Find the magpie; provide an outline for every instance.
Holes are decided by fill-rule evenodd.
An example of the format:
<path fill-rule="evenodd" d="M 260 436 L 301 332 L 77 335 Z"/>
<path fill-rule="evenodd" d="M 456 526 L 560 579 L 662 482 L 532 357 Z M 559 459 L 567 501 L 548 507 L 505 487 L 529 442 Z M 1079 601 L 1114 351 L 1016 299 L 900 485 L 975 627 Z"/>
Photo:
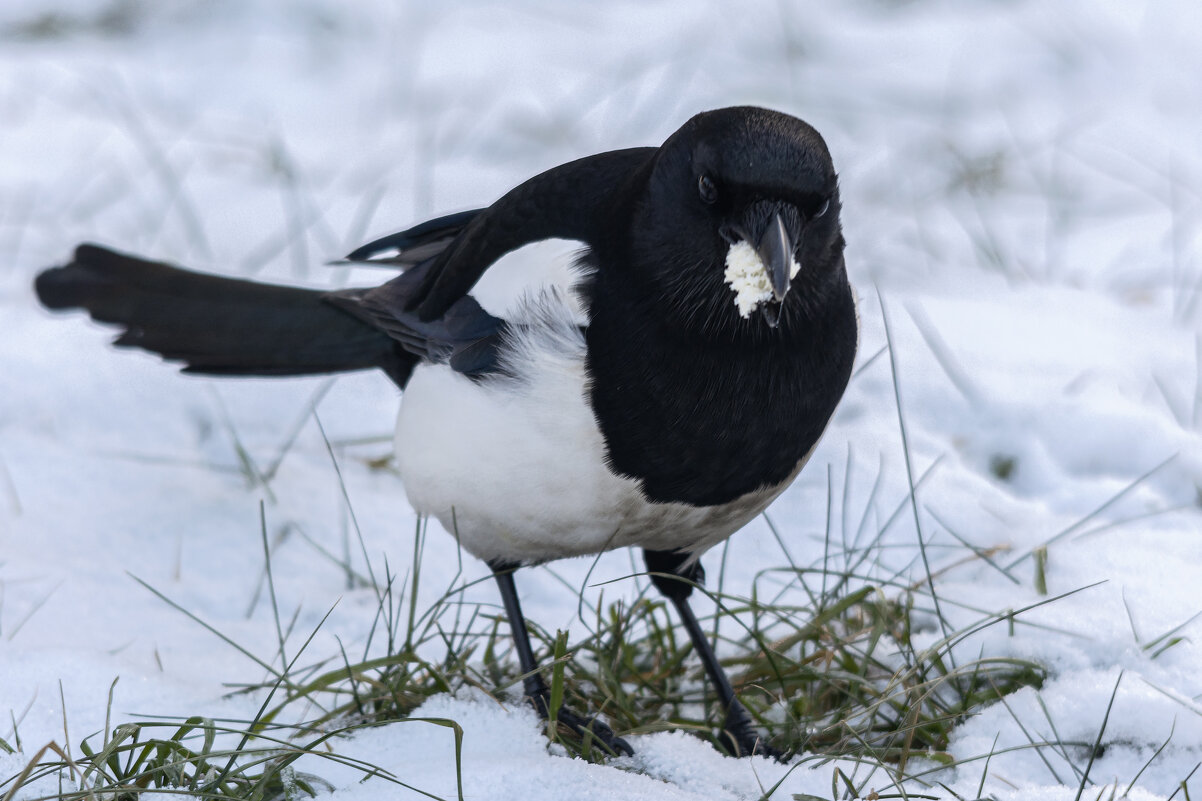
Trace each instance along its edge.
<path fill-rule="evenodd" d="M 85 309 L 95 320 L 122 328 L 114 344 L 155 352 L 190 373 L 233 376 L 292 376 L 379 368 L 403 390 L 397 428 L 397 464 L 408 499 L 417 512 L 434 517 L 495 574 L 530 701 L 547 718 L 550 694 L 534 657 L 512 574 L 519 567 L 625 547 L 640 547 L 653 585 L 675 606 L 726 712 L 724 738 L 736 753 L 780 755 L 763 743 L 687 601 L 704 576 L 699 557 L 764 510 L 796 478 L 817 445 L 848 383 L 858 343 L 858 317 L 845 266 L 838 181 L 827 146 L 815 128 L 792 116 L 752 106 L 700 112 L 658 146 L 617 150 L 571 161 L 528 179 L 486 208 L 451 214 L 381 238 L 350 253 L 346 261 L 384 264 L 401 273 L 381 286 L 325 292 L 196 273 L 88 244 L 78 246 L 70 263 L 40 273 L 35 292 L 48 309 Z M 569 286 L 533 289 L 501 317 L 485 309 L 471 291 L 486 270 L 508 252 L 549 238 L 581 242 Z M 620 754 L 634 751 L 604 723 L 560 709 L 557 720 Z"/>

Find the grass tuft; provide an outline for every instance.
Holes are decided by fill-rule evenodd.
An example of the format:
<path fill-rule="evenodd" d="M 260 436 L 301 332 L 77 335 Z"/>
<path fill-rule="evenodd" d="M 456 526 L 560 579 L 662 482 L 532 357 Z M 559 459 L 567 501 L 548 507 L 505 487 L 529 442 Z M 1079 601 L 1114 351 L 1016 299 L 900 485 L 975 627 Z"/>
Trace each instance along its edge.
<path fill-rule="evenodd" d="M 854 577 L 825 575 L 830 590 L 813 605 L 760 604 L 759 583 L 778 584 L 781 578 L 818 584 L 823 572 L 784 568 L 761 575 L 750 598 L 714 593 L 715 610 L 706 625 L 737 634 L 720 638 L 719 649 L 737 692 L 773 746 L 786 752 L 865 757 L 902 765 L 913 754 L 950 764 L 946 750 L 953 727 L 973 712 L 1022 687 L 1040 687 L 1046 675 L 1041 665 L 1019 659 L 983 658 L 951 666 L 947 648 L 987 625 L 1009 620 L 1000 614 L 963 631 L 950 631 L 932 646 L 919 647 L 927 632 L 914 625 L 915 612 L 928 616 L 924 597 L 909 585 L 855 587 Z M 572 642 L 566 632 L 549 633 L 530 623 L 532 642 L 552 693 L 551 706 L 604 717 L 621 736 L 682 728 L 721 748 L 722 711 L 712 696 L 687 637 L 678 629 L 671 609 L 644 589 L 633 602 L 619 601 L 586 611 L 591 632 Z M 310 677 L 283 683 L 280 702 L 263 716 L 264 724 L 287 717 L 290 709 L 320 710 L 306 721 L 313 728 L 380 723 L 405 718 L 433 695 L 475 687 L 509 703 L 520 703 L 521 674 L 512 658 L 508 627 L 501 615 L 490 608 L 466 606 L 456 599 L 456 589 L 413 618 L 411 629 L 392 639 L 389 653 L 351 662 L 344 652 L 308 669 Z M 604 762 L 610 756 L 565 728 L 551 726 L 548 737 L 569 754 Z M 396 611 L 380 610 L 381 619 L 398 618 Z M 437 662 L 423 655 L 434 651 L 443 654 Z M 442 626 L 459 617 L 458 628 Z"/>
<path fill-rule="evenodd" d="M 504 703 L 521 704 L 522 677 L 513 655 L 508 624 L 497 607 L 464 602 L 466 583 L 458 572 L 436 601 L 423 608 L 414 602 L 421 588 L 424 522 L 415 531 L 414 561 L 407 576 L 397 577 L 388 565 L 356 575 L 378 601 L 371 633 L 354 654 L 343 645 L 318 660 L 302 663 L 314 634 L 298 646 L 287 647 L 291 627 L 279 626 L 264 520 L 259 521 L 278 640 L 257 656 L 143 582 L 152 593 L 254 661 L 269 678 L 235 689 L 264 698 L 258 715 L 250 722 L 218 722 L 200 717 L 118 724 L 95 746 L 93 734 L 76 748 L 43 748 L 21 774 L 0 783 L 0 800 L 15 796 L 17 789 L 54 776 L 67 788 L 57 798 L 133 798 L 149 792 L 190 793 L 203 798 L 283 799 L 313 795 L 326 787 L 319 777 L 296 770 L 295 761 L 309 754 L 403 785 L 388 771 L 338 755 L 337 739 L 354 731 L 398 721 L 423 722 L 451 728 L 459 745 L 463 733 L 454 722 L 413 717 L 424 701 L 438 694 L 481 690 Z M 947 748 L 957 723 L 1022 687 L 1041 687 L 1046 671 L 1034 662 L 1004 658 L 950 659 L 952 650 L 989 625 L 1011 625 L 1026 609 L 985 616 L 957 630 L 933 602 L 927 580 L 868 580 L 854 554 L 843 571 L 787 565 L 757 575 L 748 598 L 719 591 L 696 593 L 697 606 L 713 606 L 701 622 L 710 631 L 737 693 L 773 747 L 811 761 L 837 756 L 888 767 L 899 785 L 911 764 L 951 766 L 955 761 Z M 646 575 L 627 576 L 638 591 L 634 598 L 593 605 L 581 594 L 578 614 L 587 632 L 573 640 L 568 632 L 548 632 L 531 623 L 531 639 L 551 692 L 550 706 L 602 717 L 621 736 L 677 729 L 688 731 L 723 750 L 723 715 L 673 611 L 653 591 Z M 589 739 L 561 726 L 546 727 L 552 751 L 604 763 L 613 757 Z M 850 546 L 872 552 L 879 542 Z M 967 559 L 989 559 L 974 550 Z"/>

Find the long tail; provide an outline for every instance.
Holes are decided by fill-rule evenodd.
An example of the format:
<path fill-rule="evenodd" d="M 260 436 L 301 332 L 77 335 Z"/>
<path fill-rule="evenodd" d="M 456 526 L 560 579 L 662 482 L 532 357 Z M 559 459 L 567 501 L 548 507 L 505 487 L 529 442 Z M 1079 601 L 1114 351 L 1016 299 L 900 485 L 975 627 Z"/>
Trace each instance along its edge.
<path fill-rule="evenodd" d="M 49 309 L 85 309 L 95 320 L 123 327 L 115 345 L 141 348 L 184 363 L 184 372 L 244 376 L 279 376 L 317 374 L 375 368 L 384 370 L 399 386 L 404 386 L 416 360 L 385 333 L 326 301 L 322 291 L 277 286 L 198 273 L 125 255 L 90 244 L 79 245 L 70 264 L 42 271 L 34 283 L 40 301 Z"/>

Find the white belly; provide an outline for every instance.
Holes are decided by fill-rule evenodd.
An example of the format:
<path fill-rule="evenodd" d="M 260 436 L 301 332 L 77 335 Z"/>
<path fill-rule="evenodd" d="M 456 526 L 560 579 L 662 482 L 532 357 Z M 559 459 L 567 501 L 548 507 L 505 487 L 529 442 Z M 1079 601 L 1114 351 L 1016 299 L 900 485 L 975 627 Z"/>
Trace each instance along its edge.
<path fill-rule="evenodd" d="M 585 345 L 568 308 L 556 308 L 563 300 L 544 295 L 526 318 L 538 322 L 524 335 L 512 357 L 512 366 L 528 378 L 523 381 L 504 379 L 475 382 L 441 365 L 418 365 L 404 393 L 397 431 L 397 460 L 408 497 L 416 511 L 436 517 L 470 554 L 485 560 L 530 563 L 636 545 L 657 550 L 685 550 L 698 554 L 720 542 L 764 509 L 789 482 L 754 492 L 722 507 L 695 507 L 678 503 L 648 503 L 636 481 L 613 474 L 606 465 L 604 441 L 586 399 L 584 363 Z"/>

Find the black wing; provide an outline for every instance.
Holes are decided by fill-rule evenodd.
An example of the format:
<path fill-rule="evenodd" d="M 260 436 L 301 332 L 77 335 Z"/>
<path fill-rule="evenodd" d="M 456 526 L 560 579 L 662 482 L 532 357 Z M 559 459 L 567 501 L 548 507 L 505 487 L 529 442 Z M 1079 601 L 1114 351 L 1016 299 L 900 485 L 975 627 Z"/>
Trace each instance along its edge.
<path fill-rule="evenodd" d="M 488 208 L 445 216 L 369 243 L 351 253 L 347 259 L 411 267 L 404 274 L 375 289 L 338 291 L 327 296 L 330 302 L 387 333 L 408 353 L 428 362 L 445 363 L 462 373 L 476 378 L 504 370 L 497 353 L 509 324 L 485 311 L 467 293 L 485 271 L 503 255 L 526 244 L 552 238 L 578 239 L 592 245 L 601 234 L 613 199 L 630 186 L 651 163 L 656 148 L 633 148 L 591 156 L 553 168 L 519 185 Z"/>
<path fill-rule="evenodd" d="M 621 196 L 651 163 L 657 148 L 633 148 L 586 157 L 554 168 L 532 178 L 512 190 L 491 206 L 472 216 L 463 228 L 434 259 L 430 269 L 408 295 L 404 310 L 415 311 L 422 322 L 439 319 L 467 293 L 485 271 L 503 255 L 524 245 L 551 238 L 577 239 L 595 246 L 611 216 L 613 199 Z"/>
<path fill-rule="evenodd" d="M 507 322 L 488 313 L 470 296 L 460 297 L 436 320 L 423 322 L 415 312 L 405 309 L 412 295 L 432 267 L 432 261 L 427 261 L 377 288 L 344 290 L 325 294 L 326 300 L 386 334 L 401 346 L 404 351 L 425 362 L 447 364 L 453 369 L 470 377 L 478 378 L 504 370 L 498 359 L 499 347 L 507 328 Z"/>
<path fill-rule="evenodd" d="M 386 266 L 412 267 L 440 254 L 483 209 L 475 209 L 445 216 L 427 221 L 403 231 L 382 237 L 357 248 L 346 257 L 344 261 Z"/>

